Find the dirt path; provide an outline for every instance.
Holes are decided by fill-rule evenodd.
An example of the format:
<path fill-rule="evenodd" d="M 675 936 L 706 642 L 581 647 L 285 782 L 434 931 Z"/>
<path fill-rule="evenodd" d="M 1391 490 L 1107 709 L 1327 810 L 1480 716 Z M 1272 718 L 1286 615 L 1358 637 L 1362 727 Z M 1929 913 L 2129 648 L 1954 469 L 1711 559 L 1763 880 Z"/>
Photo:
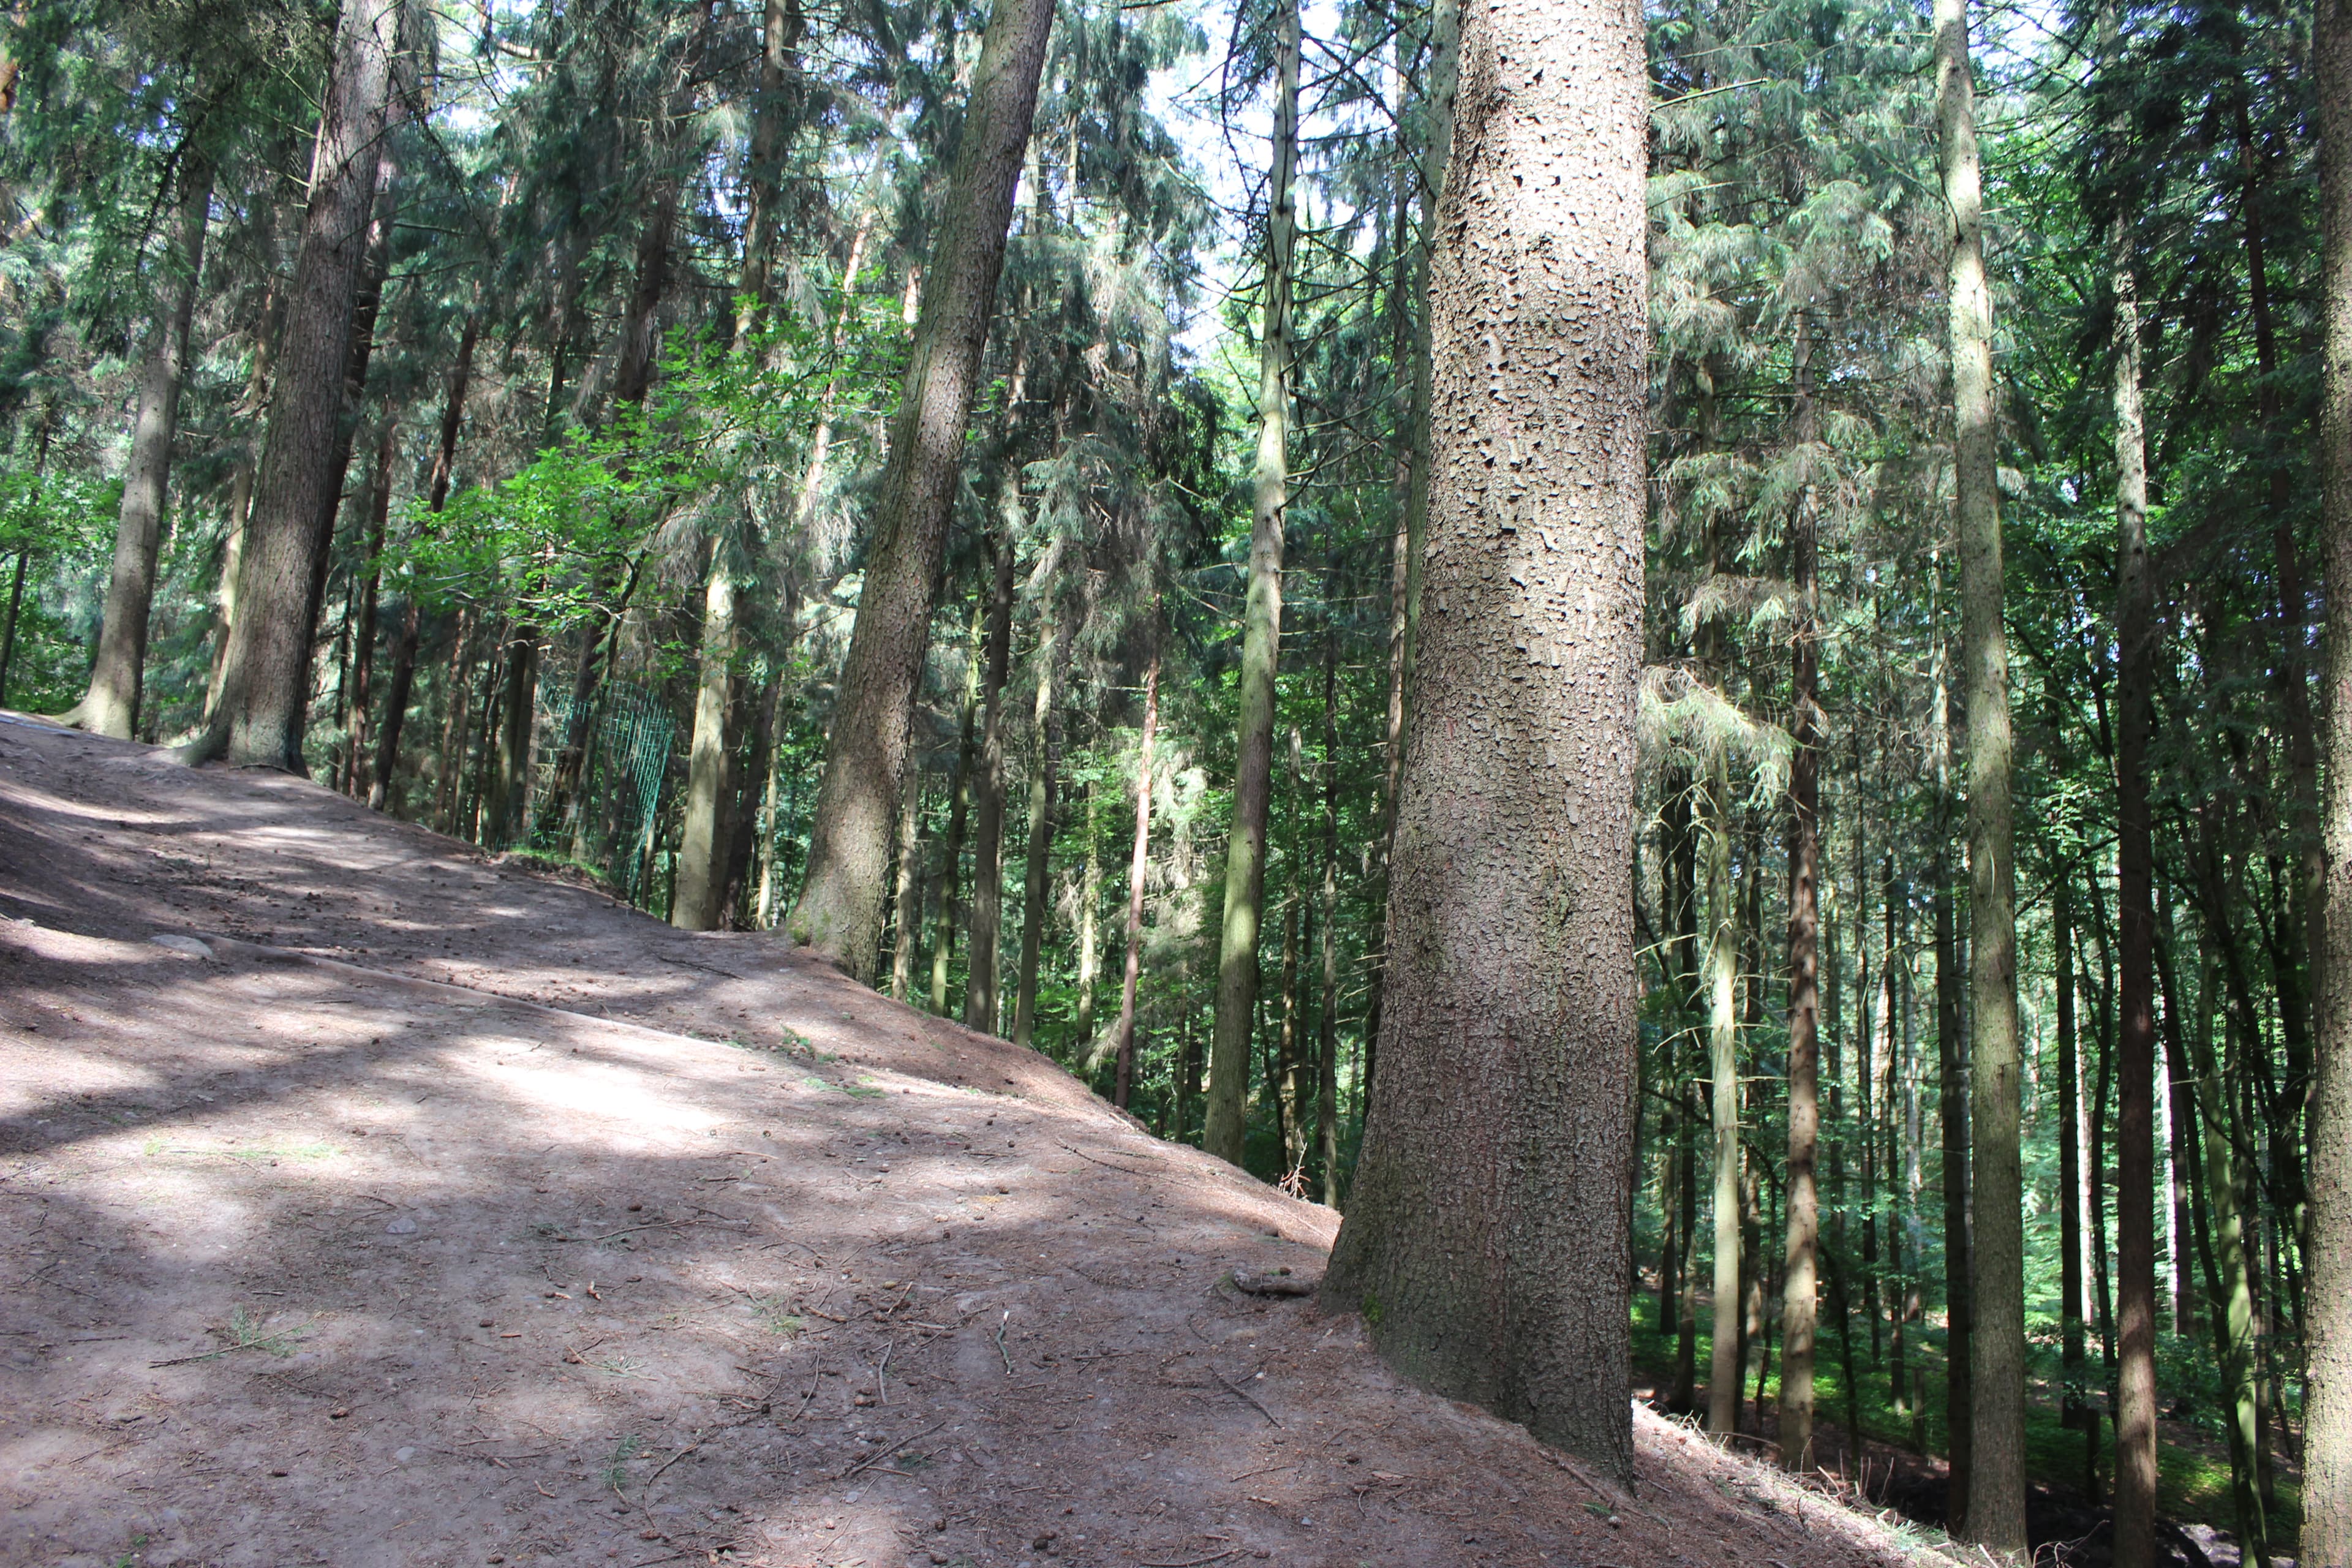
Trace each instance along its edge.
<path fill-rule="evenodd" d="M 1875 1564 L 1904 1560 L 1894 1537 L 1643 1414 L 1638 1499 L 1606 1498 L 1516 1427 L 1401 1384 L 1368 1352 L 1358 1320 L 1234 1290 L 1233 1268 L 1319 1271 L 1336 1217 L 1134 1129 L 1043 1058 L 888 1002 L 761 936 L 690 935 L 278 774 L 176 769 L 151 751 L 0 718 L 0 1563 L 56 1564 L 759 1563 L 786 1565 L 1184 1564 Z"/>

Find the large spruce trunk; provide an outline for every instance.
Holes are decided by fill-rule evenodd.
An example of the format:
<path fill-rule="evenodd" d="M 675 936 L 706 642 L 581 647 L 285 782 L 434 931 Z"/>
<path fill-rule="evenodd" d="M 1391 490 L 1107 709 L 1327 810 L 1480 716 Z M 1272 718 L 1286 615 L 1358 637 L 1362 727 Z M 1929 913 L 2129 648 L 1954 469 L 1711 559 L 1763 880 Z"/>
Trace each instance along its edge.
<path fill-rule="evenodd" d="M 2321 124 L 2321 183 L 2325 253 L 2319 297 L 2324 313 L 2325 362 L 2320 443 L 2328 613 L 2325 735 L 2325 941 L 2320 953 L 2316 1061 L 2311 1100 L 2306 1307 L 2306 1382 L 2301 1561 L 2312 1563 L 2352 1563 L 2352 0 L 2319 0 L 2314 63 Z"/>
<path fill-rule="evenodd" d="M 1789 863 L 1786 1238 L 1783 1265 L 1782 1357 L 1778 1436 L 1780 1463 L 1792 1472 L 1811 1471 L 1814 1405 L 1814 1358 L 1818 1312 L 1819 994 L 1820 743 L 1817 510 L 1810 488 L 1790 517 L 1789 534 L 1790 578 L 1795 607 L 1790 634 L 1792 668 L 1790 790 L 1790 810 Z M 1810 320 L 1801 314 L 1796 325 L 1791 433 L 1800 443 L 1816 439 Z"/>
<path fill-rule="evenodd" d="M 291 289 L 265 455 L 241 554 L 240 581 L 219 701 L 205 732 L 182 750 L 182 758 L 302 771 L 301 741 L 310 683 L 309 606 L 320 542 L 317 523 L 341 480 L 335 459 L 357 294 L 365 259 L 379 157 L 391 100 L 398 7 L 353 5 L 344 8 L 314 159 L 310 197 Z"/>
<path fill-rule="evenodd" d="M 2115 1561 L 2118 1568 L 2153 1568 L 2158 1477 L 2154 1182 L 2156 1064 L 2154 858 L 2147 756 L 2153 729 L 2157 654 L 2154 591 L 2145 524 L 2147 502 L 2138 318 L 2135 283 L 2120 225 L 2116 238 L 2113 395 L 2117 469 L 2117 571 L 2118 989 L 2116 1164 L 2117 1284 L 2115 1354 L 2117 1359 Z M 2299 661 L 2294 684 L 2304 682 Z"/>
<path fill-rule="evenodd" d="M 939 564 L 961 465 L 965 431 L 1001 271 L 1013 203 L 1034 115 L 1053 0 L 997 0 L 977 62 L 946 207 L 926 271 L 921 308 L 876 502 L 868 561 L 815 808 L 803 890 L 789 922 L 793 935 L 863 980 L 875 975 L 890 871 L 891 844 L 909 738 L 910 707 L 929 642 Z"/>
<path fill-rule="evenodd" d="M 1400 797 L 1389 918 L 1391 971 L 1364 1152 L 1326 1283 L 1330 1300 L 1364 1310 L 1376 1344 L 1408 1376 L 1487 1406 L 1629 1482 L 1629 1182 L 1636 1082 L 1632 883 L 1633 720 L 1643 586 L 1646 320 L 1643 170 L 1646 117 L 1641 13 L 1628 0 L 1472 0 L 1463 9 L 1461 86 L 1433 293 L 1433 473 L 1426 584 Z"/>
<path fill-rule="evenodd" d="M 1935 0 L 1939 172 L 1952 228 L 1948 285 L 1966 716 L 1967 835 L 1970 894 L 1970 1105 L 1972 1204 L 1972 1468 L 1964 1535 L 2000 1554 L 2025 1550 L 2023 1246 L 2021 1196 L 2021 1066 L 2016 982 L 2015 879 L 2011 781 L 2012 744 L 2003 606 L 2002 549 L 1996 478 L 1997 437 L 1991 375 L 1992 305 L 1984 270 L 1979 163 L 1977 150 L 1966 0 Z"/>
<path fill-rule="evenodd" d="M 1286 0 L 1280 20 L 1273 159 L 1269 192 L 1253 517 L 1243 630 L 1234 803 L 1225 864 L 1220 947 L 1202 1148 L 1236 1165 L 1242 1162 L 1246 1127 L 1250 1042 L 1259 985 L 1259 950 L 1280 630 L 1283 563 L 1288 493 L 1287 455 L 1290 393 L 1292 260 L 1296 227 L 1292 187 L 1297 152 L 1300 23 L 1297 0 Z"/>
<path fill-rule="evenodd" d="M 140 374 L 131 447 L 119 514 L 114 556 L 100 637 L 87 693 L 66 721 L 96 734 L 129 740 L 138 728 L 152 603 L 167 499 L 169 470 L 214 182 L 213 163 L 191 147 L 183 154 L 176 229 L 161 268 L 153 338 Z"/>

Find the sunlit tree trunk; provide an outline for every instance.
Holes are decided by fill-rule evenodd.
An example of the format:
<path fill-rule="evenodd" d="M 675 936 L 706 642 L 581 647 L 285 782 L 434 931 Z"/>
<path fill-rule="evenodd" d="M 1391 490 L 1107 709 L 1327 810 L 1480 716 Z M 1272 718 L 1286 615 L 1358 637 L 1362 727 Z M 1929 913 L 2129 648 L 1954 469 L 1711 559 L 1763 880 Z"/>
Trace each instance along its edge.
<path fill-rule="evenodd" d="M 889 994 L 898 1001 L 908 1001 L 911 994 L 912 967 L 922 925 L 919 866 L 922 851 L 921 828 L 924 773 L 919 768 L 909 772 L 902 791 L 902 807 L 897 840 L 898 868 L 893 900 L 895 925 Z"/>
<path fill-rule="evenodd" d="M 137 731 L 152 604 L 167 500 L 169 474 L 190 331 L 201 274 L 214 177 L 212 162 L 192 146 L 184 151 L 178 176 L 180 200 L 171 244 L 152 279 L 157 308 L 152 340 L 139 376 L 131 451 L 118 518 L 113 563 L 99 644 L 86 695 L 63 721 L 115 739 L 131 739 Z"/>
<path fill-rule="evenodd" d="M 1953 231 L 1948 287 L 1955 428 L 1956 511 L 1961 563 L 1971 969 L 1970 1108 L 1972 1200 L 1972 1467 L 1965 1533 L 1995 1554 L 2019 1554 L 2025 1550 L 2024 1360 L 2021 1061 L 2017 1002 L 2013 828 L 2011 802 L 2011 747 L 1991 363 L 1992 308 L 1983 264 L 1981 202 L 1966 0 L 1935 0 L 1939 174 Z"/>
<path fill-rule="evenodd" d="M 1218 980 L 1210 1060 L 1203 1148 L 1232 1163 L 1241 1163 L 1246 1123 L 1250 1039 L 1259 983 L 1259 937 L 1280 634 L 1283 562 L 1288 500 L 1287 458 L 1292 348 L 1291 300 L 1295 219 L 1293 176 L 1297 154 L 1300 24 L 1297 0 L 1286 0 L 1278 20 L 1276 104 L 1266 234 L 1265 274 L 1252 528 L 1239 683 L 1239 709 L 1233 818 L 1227 847 Z"/>
<path fill-rule="evenodd" d="M 1120 1009 L 1113 1038 L 1116 1065 L 1114 1104 L 1125 1110 L 1130 1099 L 1134 1067 L 1137 996 L 1141 963 L 1141 925 L 1148 866 L 1152 787 L 1152 750 L 1157 727 L 1160 662 L 1155 652 L 1147 669 L 1144 686 L 1144 711 L 1136 776 L 1136 814 L 1126 919 L 1126 955 Z"/>
<path fill-rule="evenodd" d="M 1469 0 L 1462 17 L 1462 82 L 1433 290 L 1433 438 L 1425 610 L 1412 666 L 1418 722 L 1408 724 L 1390 897 L 1391 970 L 1366 1142 L 1324 1288 L 1330 1301 L 1364 1310 L 1376 1346 L 1402 1373 L 1439 1393 L 1479 1402 L 1623 1483 L 1632 1478 L 1627 1303 L 1636 1040 L 1633 922 L 1633 725 L 1642 613 L 1647 330 L 1643 175 L 1647 117 L 1641 11 L 1623 0 Z"/>
<path fill-rule="evenodd" d="M 2154 859 L 2147 773 L 2157 674 L 2154 589 L 2146 536 L 2147 492 L 2136 287 L 2120 225 L 2116 238 L 2113 394 L 2117 470 L 2117 909 L 2119 931 L 2116 1164 L 2117 1284 L 2116 1301 L 2116 1563 L 2118 1568 L 2150 1568 L 2157 1559 L 2155 1531 L 2158 1479 L 2154 1223 L 2156 1053 Z"/>
<path fill-rule="evenodd" d="M 2352 703 L 2344 694 L 2352 691 L 2352 0 L 2318 0 L 2314 68 L 2321 128 L 2321 200 L 2326 247 L 2319 289 L 2325 346 L 2321 423 L 2322 510 L 2326 555 L 2327 620 L 2325 751 L 2326 790 L 2324 816 L 2326 886 L 2316 1055 L 2308 1132 L 2312 1152 L 2306 1257 L 2306 1382 L 2301 1561 L 2316 1564 L 2352 1561 Z"/>
<path fill-rule="evenodd" d="M 793 935 L 860 978 L 871 978 L 877 963 L 893 825 L 908 750 L 911 702 L 928 647 L 935 583 L 962 460 L 965 429 L 1003 262 L 1011 212 L 1034 114 L 1053 0 L 998 0 L 982 43 L 946 204 L 928 264 L 920 315 L 873 511 L 872 543 L 814 815 L 803 890 L 790 921 Z"/>
<path fill-rule="evenodd" d="M 1050 855 L 1055 826 L 1055 770 L 1059 740 L 1055 704 L 1055 681 L 1059 654 L 1052 581 L 1045 584 L 1041 605 L 1040 644 L 1037 652 L 1037 687 L 1033 719 L 1033 756 L 1028 805 L 1028 838 L 1024 867 L 1023 921 L 1013 1036 L 1015 1045 L 1034 1044 L 1039 972 L 1049 900 Z"/>
<path fill-rule="evenodd" d="M 1730 785 L 1726 753 L 1717 746 L 1709 763 L 1703 826 L 1707 928 L 1706 978 L 1711 1095 L 1714 1256 L 1707 1430 L 1719 1435 L 1737 1431 L 1741 1383 L 1737 1323 L 1741 1280 L 1740 1170 L 1737 997 L 1739 933 L 1731 862 Z"/>
<path fill-rule="evenodd" d="M 733 667 L 737 644 L 737 589 L 726 540 L 713 539 L 709 549 L 694 721 L 690 741 L 688 787 L 677 854 L 677 880 L 669 921 L 678 930 L 705 931 L 719 927 L 722 913 L 726 839 L 725 809 L 731 760 L 728 720 L 735 678 Z"/>
<path fill-rule="evenodd" d="M 976 753 L 985 603 L 975 603 L 967 647 L 959 743 L 951 785 L 949 830 L 943 844 L 934 898 L 934 937 L 931 958 L 930 1010 L 935 1016 L 947 1016 L 950 967 L 960 910 L 957 893 L 972 791 L 972 774 Z"/>
<path fill-rule="evenodd" d="M 184 758 L 301 771 L 301 740 L 310 685 L 309 594 L 320 545 L 316 524 L 340 479 L 333 467 L 357 291 L 365 257 L 378 163 L 390 106 L 398 8 L 388 4 L 346 5 L 339 25 L 332 74 L 320 122 L 308 205 L 271 405 L 270 431 L 242 552 L 237 604 L 218 703 L 205 731 L 182 752 Z"/>

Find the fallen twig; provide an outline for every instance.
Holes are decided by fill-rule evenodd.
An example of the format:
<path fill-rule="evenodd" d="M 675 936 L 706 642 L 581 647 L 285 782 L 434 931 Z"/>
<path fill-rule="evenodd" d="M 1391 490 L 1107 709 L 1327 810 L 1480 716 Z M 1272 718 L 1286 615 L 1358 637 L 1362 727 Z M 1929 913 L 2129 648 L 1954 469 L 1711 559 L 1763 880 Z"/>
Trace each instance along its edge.
<path fill-rule="evenodd" d="M 891 1443 L 843 1472 L 835 1480 L 845 1480 L 881 1461 L 894 1457 L 911 1443 L 943 1428 L 948 1423 L 943 1419 L 929 1428 Z"/>
<path fill-rule="evenodd" d="M 1144 1560 L 1139 1563 L 1139 1568 L 1202 1568 L 1205 1564 L 1215 1563 L 1234 1555 L 1244 1549 L 1237 1545 L 1211 1555 L 1173 1562 L 1158 1562 Z"/>
<path fill-rule="evenodd" d="M 1246 1402 L 1274 1426 L 1279 1429 L 1284 1424 L 1245 1389 L 1228 1379 L 1212 1365 L 1209 1370 L 1227 1390 Z"/>

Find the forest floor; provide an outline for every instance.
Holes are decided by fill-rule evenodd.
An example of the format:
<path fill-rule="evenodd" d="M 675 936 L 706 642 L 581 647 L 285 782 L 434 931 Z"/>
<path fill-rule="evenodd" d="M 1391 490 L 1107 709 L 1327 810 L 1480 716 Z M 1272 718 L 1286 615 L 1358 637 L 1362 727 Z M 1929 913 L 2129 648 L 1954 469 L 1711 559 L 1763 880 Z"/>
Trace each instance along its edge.
<path fill-rule="evenodd" d="M 767 936 L 678 933 L 590 889 L 480 854 L 287 775 L 174 767 L 158 752 L 0 715 L 0 1563 L 10 1564 L 741 1563 L 877 1568 L 1212 1564 L 1885 1565 L 1918 1555 L 1900 1533 L 1637 1409 L 1637 1493 L 1621 1497 L 1508 1424 L 1402 1383 L 1368 1350 L 1360 1320 L 1234 1289 L 1234 1269 L 1319 1272 L 1337 1217 L 1139 1130 L 1043 1057 L 883 999 Z"/>

